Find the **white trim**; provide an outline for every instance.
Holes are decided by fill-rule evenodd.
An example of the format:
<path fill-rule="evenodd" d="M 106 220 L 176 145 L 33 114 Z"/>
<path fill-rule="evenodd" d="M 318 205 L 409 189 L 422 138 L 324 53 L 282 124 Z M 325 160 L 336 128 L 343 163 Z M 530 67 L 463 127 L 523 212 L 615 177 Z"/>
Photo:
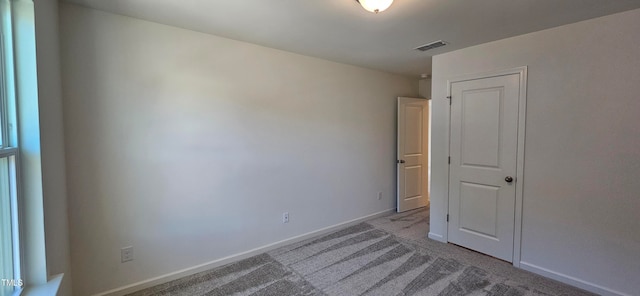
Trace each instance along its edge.
<path fill-rule="evenodd" d="M 323 228 L 266 245 L 243 252 L 238 253 L 202 264 L 135 283 L 93 295 L 96 296 L 121 296 L 147 288 L 205 271 L 233 262 L 251 257 L 280 247 L 298 242 L 320 235 L 357 224 L 364 221 L 380 217 L 394 212 L 396 208 L 393 208 L 348 221 Z"/>
<path fill-rule="evenodd" d="M 428 234 L 428 238 L 430 238 L 430 239 L 445 243 L 447 243 L 447 241 L 444 237 L 443 235 L 437 234 L 430 232 Z"/>
<path fill-rule="evenodd" d="M 583 280 L 564 274 L 557 272 L 522 261 L 520 263 L 520 268 L 567 284 L 604 296 L 631 296 L 630 294 L 626 294 L 588 281 Z"/>
<path fill-rule="evenodd" d="M 502 70 L 497 70 L 479 73 L 460 75 L 447 80 L 447 97 L 451 97 L 451 88 L 453 83 L 479 79 L 495 77 L 516 74 L 520 75 L 520 82 L 518 118 L 518 129 L 516 169 L 516 187 L 515 208 L 514 231 L 514 240 L 512 264 L 516 267 L 520 267 L 521 247 L 521 240 L 523 201 L 524 164 L 525 144 L 526 118 L 527 78 L 527 66 L 513 68 Z M 450 155 L 451 114 L 451 104 L 447 115 L 446 126 L 448 130 L 446 134 L 446 150 Z M 446 200 L 444 213 L 448 215 L 449 195 L 449 183 L 448 181 L 445 191 Z M 447 222 L 441 241 L 448 242 L 448 224 Z M 447 166 L 447 179 L 450 179 L 450 166 Z"/>
<path fill-rule="evenodd" d="M 444 121 L 445 126 L 446 130 L 444 142 L 445 142 L 445 150 L 446 154 L 445 157 L 450 157 L 450 139 L 451 129 L 450 125 L 451 121 L 451 102 L 449 98 L 451 98 L 451 80 L 447 80 L 447 90 L 446 100 L 449 104 L 449 112 L 445 112 L 446 117 Z M 445 201 L 441 210 L 443 214 L 443 220 L 449 213 L 449 207 L 450 167 L 448 159 L 446 159 L 446 185 L 444 191 Z M 441 239 L 441 241 L 447 243 L 448 241 L 448 220 L 447 218 L 442 234 L 438 235 Z M 433 164 L 433 157 L 432 159 L 432 166 Z M 433 85 L 432 87 L 432 93 L 433 91 Z M 432 145 L 434 144 L 432 141 Z"/>
<path fill-rule="evenodd" d="M 520 267 L 521 255 L 522 219 L 523 211 L 524 178 L 525 152 L 526 115 L 527 95 L 528 68 L 526 66 L 518 68 L 512 70 L 517 71 L 520 76 L 519 112 L 518 119 L 518 139 L 516 173 L 516 195 L 515 200 L 514 233 L 513 262 L 512 262 L 513 266 Z"/>

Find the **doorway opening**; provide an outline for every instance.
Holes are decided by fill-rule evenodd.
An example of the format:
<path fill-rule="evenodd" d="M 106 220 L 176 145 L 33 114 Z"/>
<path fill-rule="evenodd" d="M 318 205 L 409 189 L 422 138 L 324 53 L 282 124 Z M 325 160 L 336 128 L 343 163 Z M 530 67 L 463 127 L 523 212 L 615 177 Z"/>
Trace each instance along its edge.
<path fill-rule="evenodd" d="M 431 77 L 419 81 L 419 98 L 398 97 L 397 109 L 397 194 L 397 212 L 403 212 L 424 207 L 428 209 L 430 193 L 431 169 L 431 161 L 430 157 L 431 145 Z"/>
<path fill-rule="evenodd" d="M 431 101 L 431 76 L 422 78 L 419 82 L 419 98 L 413 98 L 399 97 L 397 107 L 397 195 L 396 211 L 406 213 L 397 217 L 424 233 L 425 238 L 429 232 L 431 177 Z"/>

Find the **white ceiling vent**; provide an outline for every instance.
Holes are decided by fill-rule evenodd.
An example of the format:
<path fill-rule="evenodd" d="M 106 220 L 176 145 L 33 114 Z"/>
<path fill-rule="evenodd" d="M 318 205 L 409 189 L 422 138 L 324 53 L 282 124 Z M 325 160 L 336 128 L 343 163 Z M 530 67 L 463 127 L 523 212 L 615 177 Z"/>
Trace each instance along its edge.
<path fill-rule="evenodd" d="M 437 48 L 444 46 L 448 44 L 447 42 L 440 40 L 439 40 L 415 48 L 415 50 L 424 51 L 425 51 Z"/>

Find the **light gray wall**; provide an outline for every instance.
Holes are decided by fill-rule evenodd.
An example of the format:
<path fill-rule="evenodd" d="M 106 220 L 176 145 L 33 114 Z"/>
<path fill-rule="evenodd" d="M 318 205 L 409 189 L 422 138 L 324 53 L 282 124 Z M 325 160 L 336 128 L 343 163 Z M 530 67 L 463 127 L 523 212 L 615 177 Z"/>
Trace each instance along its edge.
<path fill-rule="evenodd" d="M 36 47 L 38 74 L 38 90 L 40 117 L 42 176 L 44 208 L 44 223 L 47 265 L 48 276 L 64 273 L 65 275 L 58 295 L 70 295 L 71 290 L 71 280 L 69 254 L 69 243 L 67 203 L 62 105 L 60 73 L 58 18 L 58 1 L 52 1 L 34 0 L 35 18 Z"/>
<path fill-rule="evenodd" d="M 420 79 L 419 82 L 419 95 L 420 97 L 430 99 L 431 97 L 431 92 L 432 88 L 431 83 L 432 85 L 432 81 L 429 77 L 429 79 Z"/>
<path fill-rule="evenodd" d="M 431 232 L 433 238 L 446 233 L 447 144 L 448 122 L 447 79 L 464 74 L 528 66 L 528 86 L 523 203 L 522 252 L 521 266 L 605 294 L 636 295 L 640 288 L 637 278 L 640 273 L 640 200 L 640 183 L 637 179 L 640 174 L 640 45 L 640 9 L 626 12 L 490 43 L 436 56 L 433 61 L 433 158 Z"/>
<path fill-rule="evenodd" d="M 395 113 L 396 96 L 417 96 L 417 80 L 285 52 L 213 36 L 69 5 L 61 3 L 63 89 L 74 295 L 88 295 L 149 279 L 357 218 L 395 208 Z M 134 246 L 134 262 L 120 264 L 120 247 Z M 290 212 L 290 223 L 282 224 L 281 218 L 284 211 Z M 377 201 L 377 192 L 382 190 L 384 198 Z"/>

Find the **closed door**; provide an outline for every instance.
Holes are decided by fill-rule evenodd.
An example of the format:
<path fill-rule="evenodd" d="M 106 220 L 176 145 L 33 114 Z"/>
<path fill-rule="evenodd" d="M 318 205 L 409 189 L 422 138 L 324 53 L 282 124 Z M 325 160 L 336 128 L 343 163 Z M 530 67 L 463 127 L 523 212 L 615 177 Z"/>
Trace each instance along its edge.
<path fill-rule="evenodd" d="M 398 178 L 397 183 L 397 211 L 401 212 L 422 207 L 428 205 L 428 125 L 429 119 L 428 100 L 424 99 L 408 98 L 398 98 L 398 139 L 397 174 Z"/>
<path fill-rule="evenodd" d="M 518 115 L 520 87 L 520 74 L 505 75 L 455 82 L 450 85 L 451 105 L 449 207 L 448 241 L 507 261 L 512 262 L 514 245 L 516 182 L 515 178 L 517 161 L 518 137 Z"/>

